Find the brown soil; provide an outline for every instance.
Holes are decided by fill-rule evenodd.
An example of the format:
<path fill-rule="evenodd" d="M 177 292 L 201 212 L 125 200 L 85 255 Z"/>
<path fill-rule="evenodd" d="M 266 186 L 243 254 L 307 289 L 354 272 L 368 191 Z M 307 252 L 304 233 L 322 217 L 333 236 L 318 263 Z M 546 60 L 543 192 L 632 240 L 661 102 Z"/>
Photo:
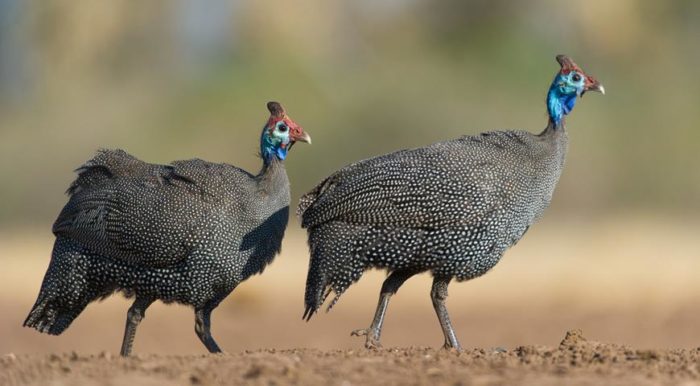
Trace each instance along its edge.
<path fill-rule="evenodd" d="M 105 352 L 99 355 L 86 356 L 74 353 L 58 355 L 5 355 L 0 361 L 0 385 L 86 385 L 90 384 L 141 385 L 164 384 L 205 385 L 249 384 L 256 385 L 365 385 L 369 384 L 398 385 L 448 384 L 453 385 L 588 385 L 612 384 L 621 385 L 700 384 L 700 350 L 637 350 L 617 345 L 587 341 L 577 329 L 569 332 L 558 347 L 522 346 L 511 350 L 495 349 L 473 349 L 458 353 L 428 348 L 386 349 L 376 351 L 360 350 L 338 350 L 324 351 L 310 349 L 249 351 L 235 354 L 215 355 L 169 356 L 139 354 L 131 358 L 122 359 Z"/>
<path fill-rule="evenodd" d="M 456 332 L 467 352 L 458 354 L 436 350 L 443 338 L 429 298 L 430 277 L 422 274 L 408 281 L 391 301 L 381 339 L 387 350 L 367 351 L 362 348 L 363 339 L 350 336 L 350 331 L 369 325 L 385 273 L 368 271 L 329 313 L 322 312 L 307 323 L 302 321 L 304 283 L 309 256 L 302 233 L 295 229 L 286 237 L 282 255 L 261 275 L 246 281 L 215 310 L 212 323 L 213 335 L 228 354 L 219 356 L 204 355 L 204 348 L 195 335 L 192 308 L 156 302 L 149 310 L 136 335 L 133 358 L 121 359 L 117 355 L 130 302 L 117 295 L 90 305 L 61 336 L 49 336 L 21 326 L 35 299 L 47 266 L 53 240 L 48 230 L 0 232 L 0 385 L 78 385 L 97 384 L 133 386 L 161 384 L 203 385 L 234 384 L 362 385 L 367 384 L 398 385 L 425 384 L 468 385 L 700 385 L 700 331 L 700 280 L 700 243 L 696 242 L 700 224 L 634 220 L 626 221 L 540 224 L 490 273 L 476 280 L 451 285 L 447 303 Z M 559 345 L 565 330 L 582 329 L 590 341 L 573 332 Z M 411 346 L 426 346 L 431 348 L 397 348 Z"/>

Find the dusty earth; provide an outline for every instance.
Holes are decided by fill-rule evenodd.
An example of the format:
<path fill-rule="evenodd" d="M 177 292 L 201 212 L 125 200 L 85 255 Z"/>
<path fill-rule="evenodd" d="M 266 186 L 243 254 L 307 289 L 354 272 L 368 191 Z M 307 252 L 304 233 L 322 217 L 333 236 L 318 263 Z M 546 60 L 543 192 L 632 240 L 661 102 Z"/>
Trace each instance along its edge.
<path fill-rule="evenodd" d="M 437 384 L 460 385 L 597 385 L 605 384 L 626 385 L 700 385 L 700 350 L 638 350 L 622 346 L 589 341 L 577 330 L 568 332 L 558 347 L 522 346 L 511 350 L 499 349 L 473 349 L 458 353 L 426 348 L 367 350 L 337 350 L 325 351 L 310 349 L 252 351 L 233 354 L 188 356 L 139 355 L 128 359 L 116 358 L 106 352 L 99 355 L 86 356 L 74 353 L 42 355 L 5 355 L 0 361 L 0 385 L 87 385 L 91 384 L 126 385 L 176 384 L 183 385 L 218 385 L 241 384 L 264 385 L 410 385 Z"/>
<path fill-rule="evenodd" d="M 447 303 L 457 334 L 466 350 L 460 354 L 437 350 L 443 339 L 429 299 L 430 277 L 424 274 L 408 281 L 391 301 L 382 337 L 385 350 L 368 352 L 362 348 L 362 339 L 350 336 L 350 331 L 369 325 L 385 273 L 370 271 L 346 293 L 330 313 L 321 312 L 308 323 L 301 320 L 308 255 L 302 233 L 292 229 L 277 260 L 261 275 L 246 281 L 214 311 L 212 323 L 213 335 L 228 355 L 208 356 L 195 335 L 192 309 L 179 305 L 153 304 L 138 329 L 132 358 L 120 359 L 118 352 L 129 302 L 118 295 L 89 306 L 61 336 L 49 336 L 21 326 L 33 303 L 47 265 L 53 239 L 49 231 L 0 231 L 0 385 L 208 385 L 231 384 L 276 385 L 406 385 L 429 384 L 464 385 L 700 385 L 700 280 L 700 245 L 697 241 L 700 223 L 634 219 L 590 223 L 551 221 L 535 228 L 492 272 L 476 280 L 451 285 Z"/>

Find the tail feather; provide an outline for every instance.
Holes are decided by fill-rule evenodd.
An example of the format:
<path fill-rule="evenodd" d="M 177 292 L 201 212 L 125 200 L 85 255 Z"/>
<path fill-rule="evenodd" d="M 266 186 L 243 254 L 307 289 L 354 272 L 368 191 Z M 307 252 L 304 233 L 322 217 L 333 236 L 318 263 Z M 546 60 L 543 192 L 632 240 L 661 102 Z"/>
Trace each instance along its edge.
<path fill-rule="evenodd" d="M 23 326 L 33 328 L 43 333 L 58 335 L 70 326 L 72 322 L 92 300 L 96 299 L 103 291 L 97 287 L 104 285 L 103 281 L 96 280 L 90 276 L 90 260 L 78 244 L 68 238 L 58 237 L 55 242 L 51 260 L 36 301 L 24 322 Z"/>
<path fill-rule="evenodd" d="M 307 277 L 305 296 L 305 311 L 302 318 L 308 321 L 318 310 L 332 292 L 334 296 L 327 308 L 327 312 L 336 304 L 341 296 L 349 286 L 360 278 L 367 266 L 365 257 L 354 241 L 357 235 L 354 233 L 364 233 L 364 227 L 353 227 L 340 223 L 328 223 L 308 230 L 309 237 L 308 241 L 311 255 Z"/>
<path fill-rule="evenodd" d="M 314 261 L 319 259 L 312 259 L 307 276 L 305 299 L 305 310 L 302 319 L 308 322 L 317 311 L 331 292 L 331 288 L 325 277 L 321 274 L 319 264 L 315 264 Z"/>
<path fill-rule="evenodd" d="M 44 296 L 40 296 L 24 322 L 22 326 L 33 328 L 42 333 L 46 333 L 52 335 L 58 335 L 68 328 L 77 315 L 82 311 L 83 306 L 78 310 L 72 309 L 64 310 L 48 297 Z"/>

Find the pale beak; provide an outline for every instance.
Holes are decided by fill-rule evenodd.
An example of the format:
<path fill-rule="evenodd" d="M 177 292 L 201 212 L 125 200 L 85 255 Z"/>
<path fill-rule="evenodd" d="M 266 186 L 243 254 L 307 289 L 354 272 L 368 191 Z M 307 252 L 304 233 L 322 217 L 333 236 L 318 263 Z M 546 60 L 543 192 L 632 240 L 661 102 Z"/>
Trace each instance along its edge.
<path fill-rule="evenodd" d="M 602 84 L 595 82 L 589 89 L 589 91 L 597 91 L 604 95 L 605 95 L 605 90 Z"/>
<path fill-rule="evenodd" d="M 301 135 L 298 136 L 294 138 L 295 141 L 299 141 L 304 142 L 308 144 L 311 144 L 312 142 L 311 138 L 308 133 L 304 132 L 302 132 Z"/>

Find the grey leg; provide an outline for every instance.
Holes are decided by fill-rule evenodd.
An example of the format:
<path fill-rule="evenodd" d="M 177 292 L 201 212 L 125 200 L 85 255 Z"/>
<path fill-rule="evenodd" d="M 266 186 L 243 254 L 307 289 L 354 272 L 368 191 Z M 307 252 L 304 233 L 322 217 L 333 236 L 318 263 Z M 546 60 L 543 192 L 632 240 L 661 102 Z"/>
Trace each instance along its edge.
<path fill-rule="evenodd" d="M 371 326 L 367 329 L 354 330 L 351 334 L 353 336 L 366 336 L 365 347 L 369 349 L 381 347 L 380 340 L 381 330 L 389 301 L 392 295 L 396 293 L 402 284 L 409 278 L 416 273 L 412 271 L 396 271 L 391 273 L 384 282 L 380 293 L 379 300 Z"/>
<path fill-rule="evenodd" d="M 130 355 L 137 327 L 144 317 L 146 309 L 155 301 L 151 299 L 141 298 L 137 297 L 132 305 L 129 309 L 127 314 L 126 325 L 120 355 L 126 357 Z"/>
<path fill-rule="evenodd" d="M 211 307 L 206 307 L 204 308 L 195 310 L 195 332 L 210 353 L 221 353 L 221 350 L 211 335 L 210 328 L 210 319 L 213 308 Z"/>
<path fill-rule="evenodd" d="M 441 326 L 445 338 L 444 349 L 453 349 L 458 351 L 462 351 L 462 347 L 458 341 L 450 321 L 447 309 L 445 305 L 445 301 L 448 295 L 447 288 L 451 278 L 443 278 L 435 277 L 432 286 L 431 293 L 431 297 L 433 305 Z"/>

